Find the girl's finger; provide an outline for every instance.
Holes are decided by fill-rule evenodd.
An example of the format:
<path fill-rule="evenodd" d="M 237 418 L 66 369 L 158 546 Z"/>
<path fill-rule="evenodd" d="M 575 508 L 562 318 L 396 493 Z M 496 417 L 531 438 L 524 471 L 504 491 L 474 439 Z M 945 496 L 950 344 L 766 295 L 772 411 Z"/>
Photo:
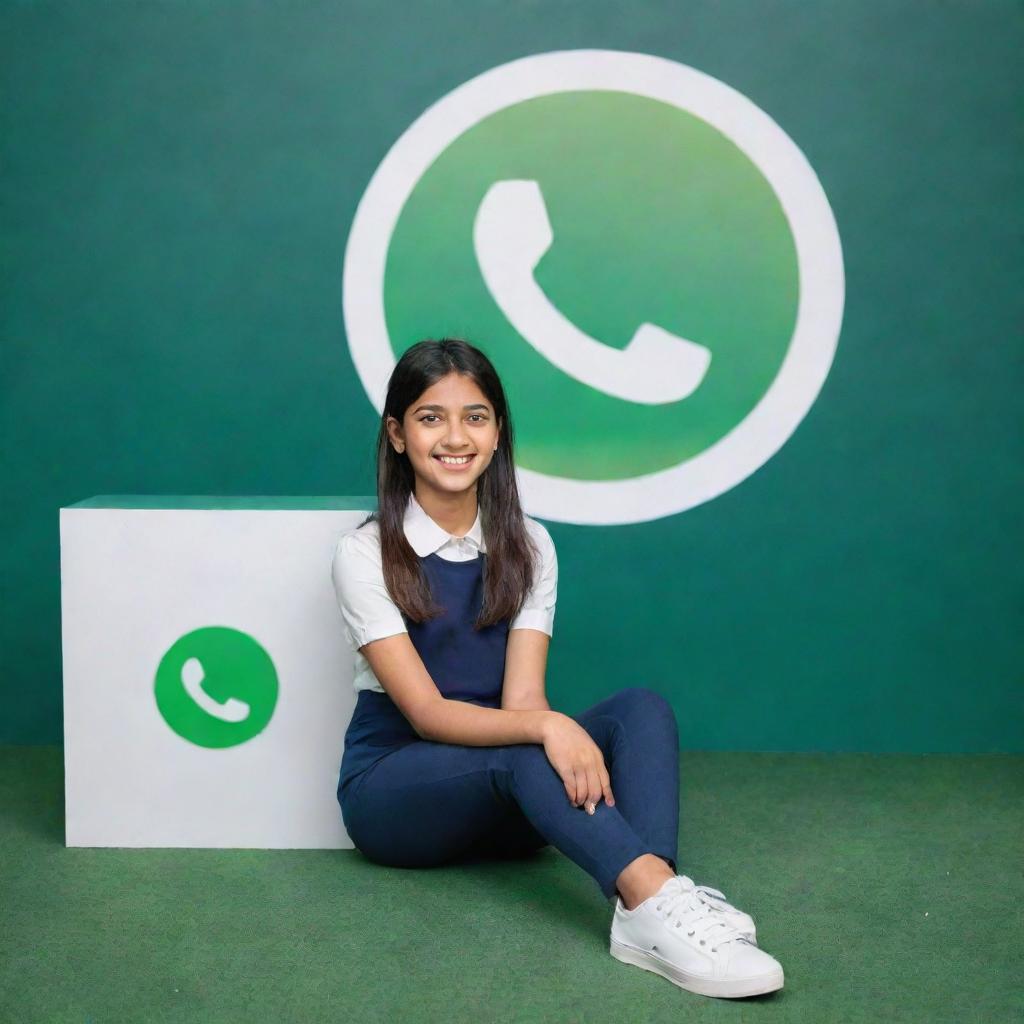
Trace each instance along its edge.
<path fill-rule="evenodd" d="M 608 806 L 614 806 L 614 799 L 610 783 L 610 777 L 606 769 L 602 767 L 601 774 L 602 787 L 605 801 Z"/>
<path fill-rule="evenodd" d="M 576 803 L 575 794 L 575 777 L 571 769 L 569 771 L 561 775 L 561 776 L 569 801 L 574 804 Z"/>
<path fill-rule="evenodd" d="M 591 799 L 590 792 L 590 782 L 587 768 L 582 767 L 577 770 L 578 790 L 577 788 L 578 800 L 578 805 L 585 810 L 588 803 Z"/>
<path fill-rule="evenodd" d="M 592 814 L 596 812 L 596 804 L 601 799 L 602 793 L 602 788 L 597 768 L 595 765 L 587 770 L 587 791 L 584 803 L 585 809 Z"/>

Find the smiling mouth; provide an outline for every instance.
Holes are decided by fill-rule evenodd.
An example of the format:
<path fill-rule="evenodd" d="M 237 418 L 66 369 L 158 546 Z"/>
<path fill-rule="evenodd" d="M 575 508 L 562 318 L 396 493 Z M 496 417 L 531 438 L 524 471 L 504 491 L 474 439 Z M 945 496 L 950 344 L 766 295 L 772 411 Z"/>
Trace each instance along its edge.
<path fill-rule="evenodd" d="M 465 456 L 459 456 L 447 457 L 458 461 L 446 462 L 444 457 L 437 455 L 431 456 L 446 466 L 456 468 L 469 465 L 475 456 L 475 452 L 473 454 Z"/>

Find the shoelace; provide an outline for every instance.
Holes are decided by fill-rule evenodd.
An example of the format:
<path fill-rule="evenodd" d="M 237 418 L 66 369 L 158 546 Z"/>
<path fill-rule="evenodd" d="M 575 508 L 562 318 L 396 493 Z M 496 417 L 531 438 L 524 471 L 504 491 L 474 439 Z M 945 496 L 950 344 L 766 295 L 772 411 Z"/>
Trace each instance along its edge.
<path fill-rule="evenodd" d="M 713 909 L 721 911 L 731 911 L 735 913 L 740 913 L 736 907 L 729 903 L 723 892 L 715 888 L 705 885 L 696 885 L 689 876 L 680 875 L 681 883 L 685 889 L 695 892 L 699 899 Z"/>
<path fill-rule="evenodd" d="M 738 913 L 738 909 L 728 902 L 725 896 L 721 891 L 705 885 L 696 886 L 695 891 L 702 900 L 714 909 L 726 910 Z M 709 902 L 707 897 L 710 897 L 714 902 Z"/>
<path fill-rule="evenodd" d="M 710 940 L 716 944 L 711 945 L 711 952 L 717 952 L 719 945 L 734 941 L 747 942 L 746 938 L 735 928 L 714 913 L 711 907 L 702 900 L 695 889 L 665 896 L 655 904 L 659 913 L 664 905 L 669 907 L 665 915 L 666 922 L 674 921 L 674 926 L 678 928 L 687 927 L 687 935 L 693 937 L 699 931 L 702 937 L 698 940 L 701 945 L 706 945 Z M 718 933 L 711 934 L 717 927 Z"/>

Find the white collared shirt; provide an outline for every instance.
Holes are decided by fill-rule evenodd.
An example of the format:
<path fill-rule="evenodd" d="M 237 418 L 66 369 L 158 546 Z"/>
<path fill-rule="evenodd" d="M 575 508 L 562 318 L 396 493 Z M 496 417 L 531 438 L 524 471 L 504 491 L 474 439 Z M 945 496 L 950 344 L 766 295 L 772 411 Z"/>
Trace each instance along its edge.
<path fill-rule="evenodd" d="M 354 687 L 357 692 L 363 688 L 385 692 L 359 648 L 374 640 L 408 631 L 401 613 L 388 592 L 384 581 L 378 521 L 373 520 L 341 536 L 337 544 L 332 563 L 332 578 L 347 638 L 355 653 Z M 464 537 L 451 536 L 427 514 L 414 495 L 410 495 L 403 525 L 406 538 L 419 558 L 434 553 L 449 561 L 470 561 L 486 550 L 479 509 L 473 525 Z M 552 636 L 557 590 L 557 559 L 554 545 L 546 527 L 524 513 L 524 523 L 542 555 L 536 567 L 534 584 L 520 611 L 510 624 L 510 629 L 523 628 L 537 629 Z"/>

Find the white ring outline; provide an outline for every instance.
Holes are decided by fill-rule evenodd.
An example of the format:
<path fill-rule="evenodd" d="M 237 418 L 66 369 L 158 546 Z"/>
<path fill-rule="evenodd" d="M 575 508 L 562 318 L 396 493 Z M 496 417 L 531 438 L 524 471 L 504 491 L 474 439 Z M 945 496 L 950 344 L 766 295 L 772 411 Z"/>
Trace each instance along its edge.
<path fill-rule="evenodd" d="M 715 498 L 743 481 L 772 457 L 791 436 L 816 399 L 830 370 L 839 338 L 845 295 L 843 259 L 837 225 L 825 192 L 804 154 L 774 120 L 741 93 L 694 68 L 654 55 L 621 51 L 582 49 L 530 55 L 493 68 L 463 83 L 430 106 L 395 142 L 374 173 L 358 205 L 346 247 L 342 279 L 343 316 L 353 362 L 368 397 L 381 414 L 387 383 L 396 363 L 387 333 L 383 293 L 387 250 L 400 213 L 420 178 L 455 139 L 485 118 L 513 104 L 563 91 L 596 90 L 626 92 L 667 103 L 701 118 L 726 136 L 755 164 L 776 194 L 789 224 L 796 250 L 800 285 L 796 323 L 790 344 L 774 380 L 760 401 L 732 430 L 702 452 L 668 469 L 620 480 L 579 481 L 516 467 L 524 509 L 542 519 L 585 525 L 614 525 L 644 522 L 681 512 Z"/>

